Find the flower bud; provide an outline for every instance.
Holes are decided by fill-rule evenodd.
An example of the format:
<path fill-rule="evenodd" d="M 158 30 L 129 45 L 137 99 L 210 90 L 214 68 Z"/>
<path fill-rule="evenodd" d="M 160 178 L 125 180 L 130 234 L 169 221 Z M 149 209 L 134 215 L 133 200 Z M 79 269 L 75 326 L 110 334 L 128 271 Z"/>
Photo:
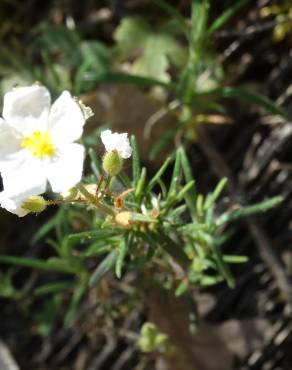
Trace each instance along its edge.
<path fill-rule="evenodd" d="M 32 196 L 28 198 L 27 198 L 22 205 L 22 208 L 28 211 L 35 213 L 39 213 L 43 212 L 46 208 L 47 206 L 47 202 L 43 197 L 39 196 Z"/>
<path fill-rule="evenodd" d="M 131 212 L 125 211 L 118 213 L 115 217 L 115 221 L 120 225 L 129 228 L 132 224 L 132 216 Z"/>
<path fill-rule="evenodd" d="M 158 327 L 155 324 L 151 323 L 145 323 L 142 328 L 141 330 L 140 337 L 138 340 L 138 345 L 140 349 L 144 352 L 160 351 L 161 352 L 166 353 L 167 348 L 169 347 L 169 342 L 168 344 L 169 339 L 167 335 L 159 331 Z"/>
<path fill-rule="evenodd" d="M 110 176 L 116 176 L 122 169 L 123 161 L 119 154 L 118 154 L 117 150 L 112 150 L 114 151 L 107 152 L 104 157 L 103 159 L 103 163 L 102 163 L 104 171 Z"/>

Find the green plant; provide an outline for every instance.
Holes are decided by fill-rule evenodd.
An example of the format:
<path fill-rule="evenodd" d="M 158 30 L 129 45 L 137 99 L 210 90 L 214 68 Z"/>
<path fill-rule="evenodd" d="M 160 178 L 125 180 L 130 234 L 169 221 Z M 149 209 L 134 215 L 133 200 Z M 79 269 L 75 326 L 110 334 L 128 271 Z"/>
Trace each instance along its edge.
<path fill-rule="evenodd" d="M 132 84 L 138 87 L 149 87 L 153 89 L 161 89 L 166 93 L 161 102 L 161 93 L 158 98 L 162 107 L 159 114 L 155 114 L 146 124 L 144 136 L 149 137 L 153 125 L 159 122 L 160 118 L 169 113 L 176 116 L 176 123 L 174 127 L 165 133 L 161 139 L 153 146 L 149 156 L 152 159 L 162 150 L 169 141 L 173 139 L 178 131 L 182 131 L 186 139 L 197 140 L 197 126 L 206 123 L 212 123 L 229 122 L 227 114 L 221 102 L 222 98 L 235 99 L 261 107 L 273 114 L 277 114 L 287 117 L 285 110 L 279 107 L 266 97 L 240 88 L 226 85 L 222 57 L 212 52 L 213 35 L 222 27 L 241 9 L 247 4 L 249 0 L 239 0 L 210 24 L 209 19 L 210 7 L 213 3 L 208 0 L 192 0 L 191 5 L 191 19 L 184 18 L 176 9 L 164 0 L 152 0 L 153 5 L 162 9 L 170 17 L 166 22 L 158 27 L 151 25 L 145 18 L 135 16 L 124 18 L 115 33 L 116 46 L 114 50 L 116 68 L 120 69 L 120 63 L 127 62 L 128 73 L 112 72 L 101 74 L 92 74 L 92 78 L 97 82 L 103 81 L 107 82 Z"/>
<path fill-rule="evenodd" d="M 240 205 L 219 212 L 217 206 L 227 180 L 223 178 L 214 189 L 205 195 L 198 193 L 183 141 L 173 154 L 165 160 L 154 176 L 150 177 L 145 167 L 141 167 L 139 151 L 135 137 L 130 138 L 133 151 L 131 176 L 122 170 L 125 157 L 121 158 L 115 150 L 109 150 L 102 159 L 96 155 L 96 142 L 99 138 L 93 133 L 83 141 L 92 146 L 88 151 L 91 173 L 66 194 L 52 196 L 48 199 L 32 198 L 22 204 L 26 212 L 39 212 L 48 207 L 59 207 L 55 214 L 35 234 L 31 242 L 34 246 L 46 237 L 46 244 L 51 247 L 53 256 L 43 259 L 4 255 L 0 256 L 0 262 L 55 273 L 53 281 L 36 287 L 34 295 L 59 295 L 68 290 L 72 295 L 65 321 L 67 325 L 71 324 L 75 317 L 82 299 L 88 290 L 96 287 L 107 273 L 114 270 L 117 280 L 130 271 L 134 271 L 144 278 L 174 292 L 178 296 L 191 293 L 197 288 L 216 284 L 225 281 L 231 289 L 236 285 L 230 265 L 247 261 L 245 256 L 223 254 L 222 245 L 229 235 L 228 224 L 238 219 L 268 210 L 281 202 L 282 197 L 276 197 L 258 204 L 244 207 Z M 36 79 L 48 85 L 55 95 L 61 90 L 69 89 L 78 94 L 94 89 L 98 82 L 134 84 L 139 87 L 150 87 L 154 96 L 157 90 L 166 92 L 161 102 L 162 110 L 176 114 L 177 122 L 151 150 L 150 157 L 155 157 L 165 145 L 181 129 L 185 138 L 196 139 L 198 125 L 212 120 L 216 116 L 223 117 L 226 113 L 219 98 L 234 98 L 260 106 L 273 113 L 286 116 L 286 112 L 268 99 L 236 87 L 225 86 L 222 58 L 211 52 L 212 36 L 249 0 L 240 0 L 209 25 L 210 2 L 206 0 L 192 0 L 191 5 L 191 19 L 185 18 L 165 0 L 153 0 L 152 3 L 165 11 L 170 18 L 161 26 L 154 27 L 143 17 L 126 17 L 115 31 L 116 44 L 111 50 L 98 41 L 86 41 L 77 31 L 61 26 L 44 25 L 38 29 L 38 36 L 31 45 L 29 56 L 21 61 L 22 48 L 18 44 L 17 53 L 12 53 L 5 47 L 1 56 L 1 89 L 5 90 L 16 82 L 27 83 Z M 21 142 L 21 147 L 33 151 L 39 157 L 54 156 L 54 150 L 44 151 L 43 145 L 51 143 L 48 136 L 35 131 Z M 11 298 L 21 298 L 24 292 L 18 292 L 13 286 L 10 272 L 1 276 L 2 295 Z M 50 330 L 50 323 L 54 318 L 43 315 L 40 331 L 45 334 Z M 130 61 L 129 73 L 115 72 Z M 51 300 L 51 307 L 58 307 L 59 301 Z M 33 56 L 38 54 L 39 64 L 34 64 Z M 42 137 L 41 148 L 36 147 Z M 145 129 L 151 131 L 150 123 Z"/>
<path fill-rule="evenodd" d="M 90 91 L 95 88 L 96 82 L 92 80 L 92 75 L 107 73 L 111 65 L 110 50 L 103 43 L 97 40 L 86 40 L 82 38 L 76 30 L 71 30 L 62 25 L 54 25 L 45 23 L 37 27 L 36 34 L 25 53 L 24 54 L 23 46 L 17 43 L 12 46 L 8 45 L 2 47 L 2 51 L 0 59 L 0 77 L 1 79 L 0 90 L 3 94 L 16 85 L 27 85 L 37 81 L 41 82 L 50 89 L 55 97 L 62 91 L 67 89 L 73 92 L 77 95 Z M 34 59 L 38 60 L 37 64 Z"/>
<path fill-rule="evenodd" d="M 232 288 L 236 285 L 229 266 L 233 263 L 241 263 L 247 260 L 244 256 L 225 255 L 221 249 L 221 245 L 228 236 L 225 225 L 239 218 L 268 210 L 281 202 L 283 198 L 277 197 L 251 206 L 234 208 L 219 214 L 216 210 L 216 203 L 226 183 L 227 179 L 222 179 L 213 191 L 205 196 L 197 194 L 191 168 L 184 149 L 180 147 L 176 152 L 175 158 L 169 157 L 152 178 L 148 181 L 146 168 L 140 166 L 139 153 L 136 140 L 132 136 L 131 141 L 133 150 L 132 163 L 132 174 L 130 178 L 123 171 L 113 177 L 105 174 L 102 169 L 102 162 L 93 149 L 88 150 L 94 176 L 89 176 L 64 198 L 47 201 L 47 205 L 62 205 L 53 218 L 41 227 L 32 240 L 33 245 L 54 230 L 55 238 L 47 238 L 47 244 L 53 248 L 56 255 L 46 260 L 27 258 L 5 255 L 0 256 L 0 262 L 49 271 L 54 271 L 73 276 L 70 280 L 55 281 L 37 288 L 39 294 L 52 294 L 68 289 L 73 291 L 72 300 L 66 319 L 67 324 L 71 323 L 77 311 L 79 303 L 86 291 L 100 282 L 104 275 L 114 268 L 118 280 L 128 271 L 152 271 L 154 280 L 157 278 L 166 288 L 174 291 L 177 296 L 186 293 L 198 286 L 208 286 L 224 281 Z M 165 183 L 163 176 L 173 166 L 170 184 Z"/>

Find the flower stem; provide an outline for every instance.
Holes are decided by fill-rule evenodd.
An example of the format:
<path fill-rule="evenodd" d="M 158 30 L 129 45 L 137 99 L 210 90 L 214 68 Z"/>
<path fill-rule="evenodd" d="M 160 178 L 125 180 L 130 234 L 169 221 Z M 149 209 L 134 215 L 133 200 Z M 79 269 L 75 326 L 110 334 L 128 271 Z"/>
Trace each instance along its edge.
<path fill-rule="evenodd" d="M 88 191 L 82 183 L 79 183 L 76 187 L 80 192 L 89 202 L 89 203 L 93 205 L 97 208 L 102 212 L 108 214 L 106 215 L 115 216 L 116 212 L 110 207 L 106 205 L 99 202 L 98 198 L 97 198 L 89 192 Z"/>

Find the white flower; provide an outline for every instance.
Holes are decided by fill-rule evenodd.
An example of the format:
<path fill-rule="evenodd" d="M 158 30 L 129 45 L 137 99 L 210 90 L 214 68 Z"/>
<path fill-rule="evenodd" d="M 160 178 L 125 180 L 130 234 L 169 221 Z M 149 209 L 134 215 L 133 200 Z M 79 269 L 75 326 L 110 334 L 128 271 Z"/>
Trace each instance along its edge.
<path fill-rule="evenodd" d="M 23 199 L 30 196 L 44 193 L 48 182 L 55 193 L 65 191 L 78 183 L 82 177 L 84 154 L 84 146 L 73 142 L 81 137 L 85 120 L 82 112 L 77 102 L 73 99 L 67 90 L 62 93 L 52 106 L 49 92 L 45 87 L 37 85 L 26 87 L 19 87 L 5 94 L 3 108 L 3 119 L 0 118 L 0 170 L 2 175 L 5 192 L 10 199 Z"/>
<path fill-rule="evenodd" d="M 110 152 L 116 150 L 121 158 L 126 159 L 130 157 L 132 153 L 132 149 L 129 142 L 128 135 L 127 133 L 117 134 L 119 133 L 114 133 L 113 134 L 111 130 L 106 130 L 102 132 L 100 136 L 103 143 L 107 152 Z"/>
<path fill-rule="evenodd" d="M 27 215 L 30 211 L 23 208 L 22 207 L 22 206 L 25 201 L 25 199 L 19 198 L 14 198 L 16 199 L 11 198 L 7 195 L 5 191 L 1 191 L 3 192 L 0 192 L 0 206 L 10 212 L 21 217 Z"/>

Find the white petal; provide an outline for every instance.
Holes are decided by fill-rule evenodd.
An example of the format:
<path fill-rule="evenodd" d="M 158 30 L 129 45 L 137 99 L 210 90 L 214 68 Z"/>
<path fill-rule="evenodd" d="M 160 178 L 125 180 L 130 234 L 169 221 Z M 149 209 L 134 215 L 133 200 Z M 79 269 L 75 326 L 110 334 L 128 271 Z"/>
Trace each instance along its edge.
<path fill-rule="evenodd" d="M 9 154 L 4 157 L 0 160 L 0 172 L 4 173 L 17 171 L 22 165 L 26 160 L 33 158 L 31 152 L 26 149 L 22 148 L 21 149 L 14 153 Z"/>
<path fill-rule="evenodd" d="M 117 141 L 117 149 L 121 157 L 125 159 L 130 158 L 132 153 L 132 149 L 129 142 L 128 135 L 128 134 L 124 133 L 126 134 L 120 134 L 120 136 Z"/>
<path fill-rule="evenodd" d="M 119 133 L 112 133 L 111 130 L 106 130 L 101 133 L 101 139 L 104 145 L 107 152 L 114 151 L 112 150 L 117 150 L 119 154 L 122 158 L 126 159 L 130 157 L 132 153 L 132 149 L 129 142 L 128 135 L 127 133 L 117 134 Z"/>
<path fill-rule="evenodd" d="M 4 120 L 0 118 L 0 161 L 4 161 L 6 157 L 16 152 L 20 149 L 22 138 L 14 128 L 7 124 Z"/>
<path fill-rule="evenodd" d="M 113 149 L 112 135 L 112 131 L 110 130 L 105 130 L 101 132 L 100 136 L 101 140 L 104 145 L 107 152 L 112 151 Z"/>
<path fill-rule="evenodd" d="M 25 135 L 28 135 L 32 132 L 38 130 L 42 131 L 47 129 L 48 117 L 50 106 L 50 95 L 48 90 L 43 86 L 33 85 L 26 87 L 18 87 L 4 95 L 3 112 L 3 116 L 7 123 L 12 126 Z"/>
<path fill-rule="evenodd" d="M 46 175 L 49 181 L 53 191 L 58 193 L 65 192 L 69 189 L 75 186 L 81 179 L 83 170 L 84 152 L 84 148 L 82 145 L 74 143 L 70 143 L 62 146 L 59 150 L 59 154 L 47 167 L 46 171 Z"/>
<path fill-rule="evenodd" d="M 6 171 L 2 171 L 3 186 L 6 193 L 8 197 L 13 198 L 26 198 L 33 195 L 38 195 L 44 193 L 46 189 L 46 178 L 44 174 L 44 169 L 41 162 L 35 159 L 31 158 L 32 159 L 26 159 L 18 162 L 18 166 L 13 167 Z"/>
<path fill-rule="evenodd" d="M 54 103 L 52 106 L 49 117 L 49 128 L 51 131 L 54 142 L 58 144 L 69 143 L 79 139 L 82 136 L 85 119 L 80 107 L 77 102 L 73 99 L 68 91 L 64 91 Z"/>
<path fill-rule="evenodd" d="M 25 201 L 20 198 L 10 198 L 5 191 L 1 191 L 3 192 L 0 192 L 0 206 L 10 212 L 19 216 L 20 217 L 22 217 L 28 214 L 30 212 L 29 211 L 22 208 L 21 206 L 23 203 Z"/>

